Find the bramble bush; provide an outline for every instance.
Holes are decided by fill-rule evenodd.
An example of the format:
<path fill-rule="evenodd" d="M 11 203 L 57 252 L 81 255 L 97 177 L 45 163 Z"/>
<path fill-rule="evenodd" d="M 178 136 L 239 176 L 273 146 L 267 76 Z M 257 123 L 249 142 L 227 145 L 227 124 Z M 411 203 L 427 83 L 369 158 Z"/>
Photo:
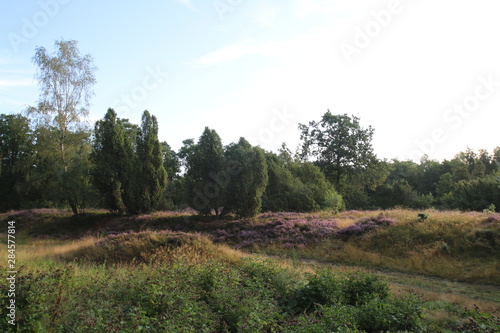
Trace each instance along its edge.
<path fill-rule="evenodd" d="M 461 332 L 467 333 L 472 332 L 476 332 L 493 333 L 500 332 L 500 316 L 499 318 L 495 312 L 490 314 L 481 312 L 478 306 L 474 304 L 474 309 L 465 308 L 465 314 L 468 318 L 466 322 L 460 327 Z"/>
<path fill-rule="evenodd" d="M 416 297 L 411 295 L 400 297 L 392 297 L 389 292 L 389 285 L 376 276 L 360 272 L 340 274 L 324 269 L 315 274 L 310 275 L 306 284 L 300 288 L 296 289 L 294 294 L 289 301 L 289 312 L 296 314 L 304 314 L 298 322 L 307 323 L 319 330 L 306 330 L 306 332 L 320 332 L 320 327 L 325 331 L 358 332 L 358 328 L 362 332 L 410 331 L 415 332 L 423 330 L 423 302 Z M 323 314 L 320 321 L 315 320 L 319 314 Z"/>

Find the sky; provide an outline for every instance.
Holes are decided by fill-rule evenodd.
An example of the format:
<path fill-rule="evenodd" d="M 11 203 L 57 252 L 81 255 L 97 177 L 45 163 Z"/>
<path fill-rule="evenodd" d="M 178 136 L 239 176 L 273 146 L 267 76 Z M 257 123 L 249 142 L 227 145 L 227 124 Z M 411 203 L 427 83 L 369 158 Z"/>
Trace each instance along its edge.
<path fill-rule="evenodd" d="M 293 152 L 300 144 L 298 125 L 320 120 L 325 111 L 359 117 L 361 126 L 374 128 L 373 147 L 378 158 L 419 161 L 424 154 L 435 160 L 449 159 L 468 148 L 493 150 L 500 142 L 500 21 L 498 17 L 500 4 L 491 0 L 440 0 L 355 0 L 148 0 L 142 1 L 24 0 L 0 2 L 0 113 L 20 113 L 37 102 L 39 94 L 32 58 L 36 47 L 43 46 L 52 54 L 56 40 L 77 40 L 80 52 L 92 56 L 97 67 L 95 91 L 88 120 L 91 124 L 104 116 L 108 108 L 113 107 L 121 117 L 139 125 L 143 110 L 147 110 L 158 118 L 160 140 L 168 142 L 174 150 L 178 150 L 186 138 L 199 138 L 205 126 L 216 129 L 225 145 L 244 137 L 255 145 L 274 152 L 285 142 Z"/>

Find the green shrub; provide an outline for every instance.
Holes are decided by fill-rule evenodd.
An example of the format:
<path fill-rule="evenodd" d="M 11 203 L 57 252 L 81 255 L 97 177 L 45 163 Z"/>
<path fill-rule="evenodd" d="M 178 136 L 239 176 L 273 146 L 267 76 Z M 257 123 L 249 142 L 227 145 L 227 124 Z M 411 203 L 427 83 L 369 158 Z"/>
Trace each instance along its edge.
<path fill-rule="evenodd" d="M 331 271 L 326 269 L 322 269 L 316 274 L 312 274 L 308 275 L 308 280 L 306 284 L 296 290 L 289 300 L 288 305 L 289 311 L 293 313 L 300 313 L 313 311 L 315 309 L 315 305 L 332 305 L 338 303 L 341 293 L 341 282 L 337 275 Z"/>
<path fill-rule="evenodd" d="M 272 296 L 266 284 L 262 284 L 246 275 L 244 271 L 216 262 L 204 265 L 204 269 L 200 271 L 196 282 L 202 290 L 202 300 L 207 303 L 211 310 L 219 316 L 222 325 L 218 330 L 227 329 L 231 332 L 264 332 L 269 328 L 276 325 L 281 312 L 276 301 Z"/>
<path fill-rule="evenodd" d="M 360 306 L 356 312 L 356 318 L 358 326 L 361 330 L 368 332 L 397 332 L 401 331 L 420 332 L 423 330 L 423 309 L 422 302 L 417 298 L 411 295 L 400 298 L 391 298 L 385 299 L 373 298 Z"/>
<path fill-rule="evenodd" d="M 379 277 L 361 272 L 350 273 L 346 274 L 335 274 L 330 270 L 324 269 L 315 274 L 309 275 L 307 283 L 302 287 L 297 289 L 295 293 L 289 301 L 289 310 L 293 313 L 311 312 L 318 305 L 326 306 L 339 305 L 344 305 L 357 306 L 365 303 L 374 298 L 381 299 L 387 298 L 389 294 L 389 288 L 386 282 L 381 281 Z"/>
<path fill-rule="evenodd" d="M 420 223 L 421 222 L 422 222 L 428 219 L 429 215 L 428 217 L 428 214 L 424 213 L 419 213 L 418 215 Z"/>
<path fill-rule="evenodd" d="M 0 330 L 3 332 L 15 332 L 18 330 L 24 332 L 47 332 L 46 328 L 56 326 L 60 317 L 64 312 L 64 308 L 67 300 L 70 296 L 67 291 L 70 278 L 73 273 L 73 268 L 69 266 L 52 270 L 32 272 L 25 272 L 23 267 L 20 268 L 16 276 L 15 292 L 16 308 L 16 326 L 11 326 L 6 319 L 0 321 Z M 1 309 L 0 314 L 2 318 L 7 318 L 3 311 L 7 311 L 8 293 L 8 285 L 3 280 L 0 289 L 1 295 L 5 296 L 0 299 L 0 303 Z M 17 326 L 17 330 L 13 328 Z"/>
<path fill-rule="evenodd" d="M 304 275 L 297 271 L 281 268 L 272 261 L 254 258 L 236 262 L 219 261 L 219 257 L 196 262 L 182 257 L 175 261 L 134 262 L 114 264 L 98 264 L 86 262 L 77 267 L 55 263 L 40 265 L 38 270 L 19 269 L 16 298 L 17 314 L 17 327 L 13 328 L 4 321 L 0 322 L 0 332 L 47 332 L 215 332 L 360 332 L 364 330 L 418 330 L 422 311 L 420 303 L 411 299 L 394 299 L 389 296 L 387 284 L 374 275 L 359 272 L 335 273 L 325 267 L 315 274 Z M 128 249 L 143 244 L 154 248 L 158 245 L 173 246 L 195 245 L 211 249 L 213 245 L 202 238 L 181 234 L 175 239 L 172 234 L 140 233 L 122 235 L 104 240 L 103 247 L 111 249 L 119 248 L 117 240 L 122 240 Z M 4 318 L 8 300 L 4 296 L 0 301 L 0 313 Z M 0 284 L 0 292 L 6 296 L 8 288 L 6 278 Z"/>
<path fill-rule="evenodd" d="M 352 307 L 338 305 L 333 306 L 318 306 L 316 310 L 312 313 L 304 314 L 300 315 L 297 319 L 286 328 L 285 332 L 295 333 L 321 333 L 328 332 L 351 333 L 361 332 L 357 328 L 356 320 L 353 309 Z"/>
<path fill-rule="evenodd" d="M 342 303 L 349 305 L 358 305 L 366 303 L 373 299 L 386 299 L 389 295 L 389 288 L 387 283 L 381 280 L 378 276 L 361 272 L 353 273 L 347 275 L 343 282 L 342 289 Z"/>
<path fill-rule="evenodd" d="M 459 328 L 462 332 L 466 333 L 470 332 L 474 332 L 495 333 L 500 332 L 500 318 L 494 313 L 489 314 L 487 313 L 482 313 L 477 305 L 474 305 L 474 309 L 465 309 L 465 314 L 468 318 L 466 322 Z"/>

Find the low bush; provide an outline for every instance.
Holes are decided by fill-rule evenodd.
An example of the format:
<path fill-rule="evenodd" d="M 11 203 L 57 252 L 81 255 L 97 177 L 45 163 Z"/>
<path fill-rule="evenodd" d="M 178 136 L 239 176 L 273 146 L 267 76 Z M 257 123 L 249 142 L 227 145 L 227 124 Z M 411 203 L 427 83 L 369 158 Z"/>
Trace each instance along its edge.
<path fill-rule="evenodd" d="M 490 314 L 482 312 L 477 305 L 474 305 L 474 309 L 470 309 L 466 308 L 464 313 L 467 318 L 464 324 L 460 328 L 461 332 L 467 333 L 471 332 L 475 332 L 494 333 L 500 332 L 500 317 L 495 313 L 490 313 Z"/>
<path fill-rule="evenodd" d="M 315 274 L 310 274 L 305 285 L 295 291 L 295 295 L 290 300 L 290 310 L 295 313 L 311 312 L 317 305 L 328 306 L 336 305 L 357 306 L 364 304 L 374 298 L 385 300 L 389 295 L 388 284 L 380 280 L 377 276 L 359 272 L 344 274 L 335 273 L 330 270 L 324 269 Z"/>
<path fill-rule="evenodd" d="M 258 259 L 247 259 L 238 264 L 232 264 L 215 261 L 192 264 L 181 261 L 166 265 L 159 265 L 152 269 L 150 265 L 89 266 L 85 269 L 76 266 L 55 264 L 42 270 L 19 272 L 16 302 L 17 327 L 23 332 L 222 332 L 359 332 L 373 322 L 382 329 L 403 328 L 412 330 L 418 326 L 409 321 L 410 314 L 419 319 L 419 308 L 409 306 L 406 300 L 394 299 L 387 295 L 387 285 L 379 279 L 363 273 L 335 274 L 325 269 L 304 278 L 296 272 L 281 268 L 272 263 Z M 15 332 L 17 328 L 10 325 L 5 320 L 0 322 L 0 331 L 5 332 Z M 0 301 L 0 315 L 5 318 L 8 299 L 3 297 Z M 8 287 L 5 279 L 0 284 L 0 292 L 6 294 Z M 380 320 L 376 315 L 386 316 L 387 321 Z"/>
<path fill-rule="evenodd" d="M 422 332 L 424 328 L 423 315 L 424 310 L 422 301 L 412 295 L 408 295 L 398 298 L 389 297 L 384 299 L 374 298 L 369 299 L 366 303 L 362 304 L 356 311 L 356 318 L 359 329 L 365 332 Z"/>
<path fill-rule="evenodd" d="M 352 236 L 356 236 L 361 235 L 373 230 L 383 227 L 391 226 L 396 224 L 396 220 L 391 218 L 383 217 L 370 217 L 368 218 L 360 218 L 357 222 L 338 231 L 337 235 L 344 238 L 348 238 Z"/>

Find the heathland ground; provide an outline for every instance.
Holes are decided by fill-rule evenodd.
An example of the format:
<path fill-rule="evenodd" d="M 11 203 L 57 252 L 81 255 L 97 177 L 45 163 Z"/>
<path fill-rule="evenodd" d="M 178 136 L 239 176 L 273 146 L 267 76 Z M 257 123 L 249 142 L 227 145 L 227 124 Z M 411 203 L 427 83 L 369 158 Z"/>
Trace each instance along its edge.
<path fill-rule="evenodd" d="M 148 215 L 118 216 L 100 210 L 73 217 L 70 211 L 40 209 L 0 214 L 2 222 L 15 221 L 16 239 L 16 325 L 25 332 L 152 332 L 166 330 L 173 332 L 320 332 L 327 330 L 346 332 L 408 331 L 413 332 L 472 332 L 477 329 L 487 332 L 498 332 L 499 324 L 495 311 L 500 311 L 500 215 L 488 212 L 422 211 L 409 210 L 322 212 L 309 214 L 291 213 L 265 213 L 249 219 L 226 218 L 216 220 L 186 212 L 160 212 Z M 8 283 L 2 280 L 2 318 L 6 318 Z M 7 235 L 3 233 L 1 255 L 8 259 Z M 12 325 L 2 320 L 2 331 L 14 331 Z"/>

